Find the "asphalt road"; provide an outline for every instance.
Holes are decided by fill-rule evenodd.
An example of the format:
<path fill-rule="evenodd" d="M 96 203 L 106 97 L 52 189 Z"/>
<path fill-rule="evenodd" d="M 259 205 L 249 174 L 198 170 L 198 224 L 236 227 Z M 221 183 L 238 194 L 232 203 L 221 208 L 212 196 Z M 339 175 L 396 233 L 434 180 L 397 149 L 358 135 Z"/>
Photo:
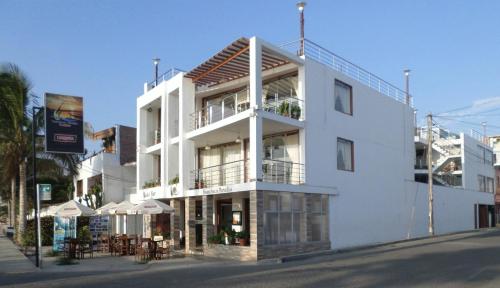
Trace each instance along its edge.
<path fill-rule="evenodd" d="M 66 272 L 62 273 L 44 272 L 17 274 L 0 274 L 0 285 L 20 287 L 157 287 L 500 287 L 500 230 L 484 232 L 477 232 L 408 242 L 350 252 L 341 253 L 285 263 L 241 263 L 216 261 L 207 263 L 200 261 L 192 265 L 153 265 L 140 271 L 128 271 Z"/>

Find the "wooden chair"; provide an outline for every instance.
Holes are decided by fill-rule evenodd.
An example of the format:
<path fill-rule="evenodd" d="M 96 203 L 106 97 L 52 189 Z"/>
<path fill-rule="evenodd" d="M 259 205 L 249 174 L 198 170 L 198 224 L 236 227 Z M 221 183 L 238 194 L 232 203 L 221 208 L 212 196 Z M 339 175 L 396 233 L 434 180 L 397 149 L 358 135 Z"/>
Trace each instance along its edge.
<path fill-rule="evenodd" d="M 93 258 L 93 247 L 92 240 L 88 241 L 84 241 L 79 243 L 79 255 L 80 259 L 84 259 L 86 253 L 89 254 L 90 258 Z"/>
<path fill-rule="evenodd" d="M 122 235 L 119 239 L 119 251 L 121 256 L 128 255 L 129 250 L 128 243 L 128 239 L 127 235 Z"/>
<path fill-rule="evenodd" d="M 98 250 L 99 251 L 103 253 L 110 252 L 110 239 L 108 235 L 101 235 L 99 239 Z"/>
<path fill-rule="evenodd" d="M 163 259 L 165 255 L 166 256 L 169 256 L 170 252 L 170 244 L 168 240 L 164 240 L 162 241 L 157 243 L 156 255 L 157 259 Z"/>
<path fill-rule="evenodd" d="M 135 258 L 136 260 L 143 261 L 150 259 L 150 242 L 148 238 L 142 238 L 140 242 L 136 245 Z"/>

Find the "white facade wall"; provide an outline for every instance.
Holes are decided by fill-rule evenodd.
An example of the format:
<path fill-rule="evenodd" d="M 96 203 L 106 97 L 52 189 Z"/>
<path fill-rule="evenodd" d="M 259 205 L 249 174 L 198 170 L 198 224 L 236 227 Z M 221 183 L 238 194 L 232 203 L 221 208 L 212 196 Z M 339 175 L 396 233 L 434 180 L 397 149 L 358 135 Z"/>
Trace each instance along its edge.
<path fill-rule="evenodd" d="M 234 185 L 232 191 L 267 190 L 330 194 L 330 237 L 332 249 L 379 243 L 423 236 L 427 235 L 427 185 L 414 182 L 414 110 L 407 105 L 384 95 L 344 75 L 306 57 L 304 64 L 298 63 L 298 98 L 305 100 L 304 121 L 298 125 L 301 161 L 305 166 L 306 183 L 302 185 L 273 184 L 257 182 Z M 137 101 L 138 136 L 137 173 L 138 193 L 132 198 L 135 202 L 148 198 L 164 198 L 199 195 L 200 191 L 188 191 L 189 172 L 195 168 L 195 149 L 192 141 L 185 137 L 190 130 L 189 116 L 194 110 L 195 99 L 194 84 L 181 73 L 171 79 L 144 93 Z M 493 194 L 471 191 L 477 187 L 466 186 L 469 190 L 435 187 L 435 221 L 437 234 L 474 229 L 474 204 L 493 204 Z M 249 179 L 257 178 L 261 166 L 257 164 L 260 156 L 262 137 L 263 119 L 280 119 L 257 110 L 257 117 L 248 111 L 232 117 L 248 117 L 251 152 Z M 152 123 L 148 120 L 147 107 L 158 102 L 161 106 L 161 111 L 169 111 L 162 117 L 163 133 L 160 148 L 148 147 L 144 139 Z M 335 78 L 353 87 L 353 116 L 335 111 L 334 100 Z M 354 172 L 337 170 L 337 137 L 354 141 Z M 155 153 L 162 155 L 162 187 L 141 190 L 142 185 L 154 171 L 151 162 Z M 251 54 L 251 76 L 236 81 L 250 81 L 249 86 L 257 91 L 261 88 L 254 81 L 261 79 L 254 66 L 260 59 Z M 172 195 L 166 182 L 176 175 L 180 176 L 180 195 Z M 251 107 L 259 106 L 259 94 L 251 93 Z M 251 40 L 251 51 L 259 51 L 259 41 Z M 172 138 L 172 131 L 176 126 L 178 120 L 179 136 Z M 222 127 L 231 120 L 226 119 L 211 125 Z M 479 168 L 471 164 L 470 170 Z M 211 128 L 202 128 L 208 132 Z M 466 158 L 464 162 L 472 162 Z"/>
<path fill-rule="evenodd" d="M 462 152 L 463 188 L 473 190 L 479 190 L 479 186 L 478 175 L 480 175 L 495 179 L 495 172 L 493 164 L 489 164 L 484 162 L 484 158 L 482 154 L 482 150 L 477 146 L 480 146 L 491 151 L 493 150 L 487 145 L 461 132 L 460 136 L 463 142 L 462 147 Z"/>
<path fill-rule="evenodd" d="M 88 188 L 88 179 L 99 174 L 103 175 L 102 183 L 103 193 L 103 205 L 112 201 L 117 203 L 127 199 L 130 193 L 135 193 L 135 188 L 136 170 L 135 166 L 121 166 L 119 162 L 119 155 L 116 154 L 100 152 L 96 155 L 82 162 L 79 170 L 79 174 L 74 179 L 74 185 L 75 189 L 73 198 L 78 201 L 79 199 L 76 193 L 77 181 L 82 180 L 83 191 L 83 195 L 87 194 Z M 86 204 L 84 200 L 81 204 Z"/>

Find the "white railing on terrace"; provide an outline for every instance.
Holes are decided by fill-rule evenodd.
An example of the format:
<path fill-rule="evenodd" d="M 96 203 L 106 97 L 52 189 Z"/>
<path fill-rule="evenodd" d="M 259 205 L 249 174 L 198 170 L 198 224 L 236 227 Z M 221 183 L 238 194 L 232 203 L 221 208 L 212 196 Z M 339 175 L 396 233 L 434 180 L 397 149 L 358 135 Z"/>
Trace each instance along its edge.
<path fill-rule="evenodd" d="M 233 93 L 223 98 L 219 104 L 210 105 L 199 110 L 191 114 L 191 130 L 195 130 L 206 126 L 242 112 L 247 110 L 250 108 L 248 90 L 244 90 L 236 93 Z"/>
<path fill-rule="evenodd" d="M 248 176 L 249 160 L 238 160 L 218 165 L 216 165 L 192 171 L 190 185 L 191 189 L 199 189 L 244 183 L 249 181 Z M 266 159 L 262 159 L 262 182 L 299 185 L 305 183 L 305 173 L 304 164 L 285 161 Z"/>
<path fill-rule="evenodd" d="M 281 99 L 277 93 L 274 98 L 268 99 L 263 104 L 263 110 L 287 117 L 291 117 L 291 118 L 299 120 L 303 120 L 304 101 L 295 97 L 291 96 L 285 98 L 281 97 Z"/>
<path fill-rule="evenodd" d="M 311 41 L 307 39 L 304 39 L 304 52 L 305 56 L 328 66 L 333 69 L 354 79 L 375 90 L 400 102 L 407 104 L 407 93 L 377 76 L 356 65 Z M 301 41 L 297 40 L 282 45 L 279 47 L 293 53 L 298 53 Z M 413 105 L 411 95 L 409 98 L 410 105 Z"/>
<path fill-rule="evenodd" d="M 185 71 L 175 68 L 171 68 L 162 74 L 158 76 L 158 79 L 152 81 L 147 84 L 147 89 L 148 91 L 152 89 L 161 83 L 168 80 L 172 78 L 179 73 Z"/>

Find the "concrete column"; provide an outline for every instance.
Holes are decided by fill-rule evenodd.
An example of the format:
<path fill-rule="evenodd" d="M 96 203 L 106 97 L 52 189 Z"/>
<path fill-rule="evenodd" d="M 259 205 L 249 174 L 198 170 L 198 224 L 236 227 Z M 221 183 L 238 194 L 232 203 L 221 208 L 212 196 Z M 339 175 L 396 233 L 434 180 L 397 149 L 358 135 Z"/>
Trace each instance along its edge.
<path fill-rule="evenodd" d="M 249 231 L 250 235 L 250 247 L 256 259 L 258 259 L 258 254 L 259 248 L 263 246 L 264 242 L 263 235 L 264 230 L 263 223 L 263 191 L 258 191 L 254 190 L 249 192 L 250 196 L 249 205 L 250 203 L 250 209 L 249 213 L 250 217 L 250 227 Z"/>
<path fill-rule="evenodd" d="M 195 223 L 195 198 L 189 197 L 191 198 L 185 198 L 185 251 L 188 255 L 190 252 L 195 250 L 196 246 Z"/>
<path fill-rule="evenodd" d="M 166 94 L 166 89 L 164 88 L 164 93 L 161 98 L 161 127 L 160 131 L 161 135 L 161 150 L 160 148 L 161 156 L 161 164 L 160 162 L 161 169 L 160 182 L 162 189 L 166 189 L 168 182 L 168 177 L 169 173 L 168 168 L 168 149 L 169 141 L 167 120 L 168 112 L 168 101 L 169 95 Z M 165 85 L 161 86 L 165 87 Z"/>
<path fill-rule="evenodd" d="M 170 214 L 170 226 L 171 236 L 173 240 L 174 249 L 178 249 L 180 245 L 180 220 L 181 210 L 180 200 L 176 199 L 172 199 L 170 202 L 170 206 L 175 209 L 175 212 Z"/>
<path fill-rule="evenodd" d="M 213 208 L 214 202 L 213 195 L 206 195 L 202 197 L 202 204 L 203 226 L 203 246 L 209 245 L 208 244 L 208 238 L 214 235 L 214 206 Z"/>
<path fill-rule="evenodd" d="M 179 114 L 179 125 L 180 129 L 179 134 L 179 182 L 181 191 L 187 191 L 190 187 L 190 173 L 194 168 L 195 159 L 194 154 L 194 145 L 193 141 L 187 140 L 185 136 L 191 129 L 191 115 L 194 111 L 195 87 L 191 79 L 183 78 L 183 83 L 179 90 L 180 113 Z M 186 206 L 187 208 L 187 201 Z"/>
<path fill-rule="evenodd" d="M 258 38 L 254 37 L 250 39 L 250 94 L 250 106 L 254 112 L 250 120 L 250 147 L 249 156 L 250 162 L 249 169 L 249 181 L 262 181 L 262 118 L 258 115 L 262 105 L 262 79 L 261 75 L 262 59 L 262 47 Z"/>

